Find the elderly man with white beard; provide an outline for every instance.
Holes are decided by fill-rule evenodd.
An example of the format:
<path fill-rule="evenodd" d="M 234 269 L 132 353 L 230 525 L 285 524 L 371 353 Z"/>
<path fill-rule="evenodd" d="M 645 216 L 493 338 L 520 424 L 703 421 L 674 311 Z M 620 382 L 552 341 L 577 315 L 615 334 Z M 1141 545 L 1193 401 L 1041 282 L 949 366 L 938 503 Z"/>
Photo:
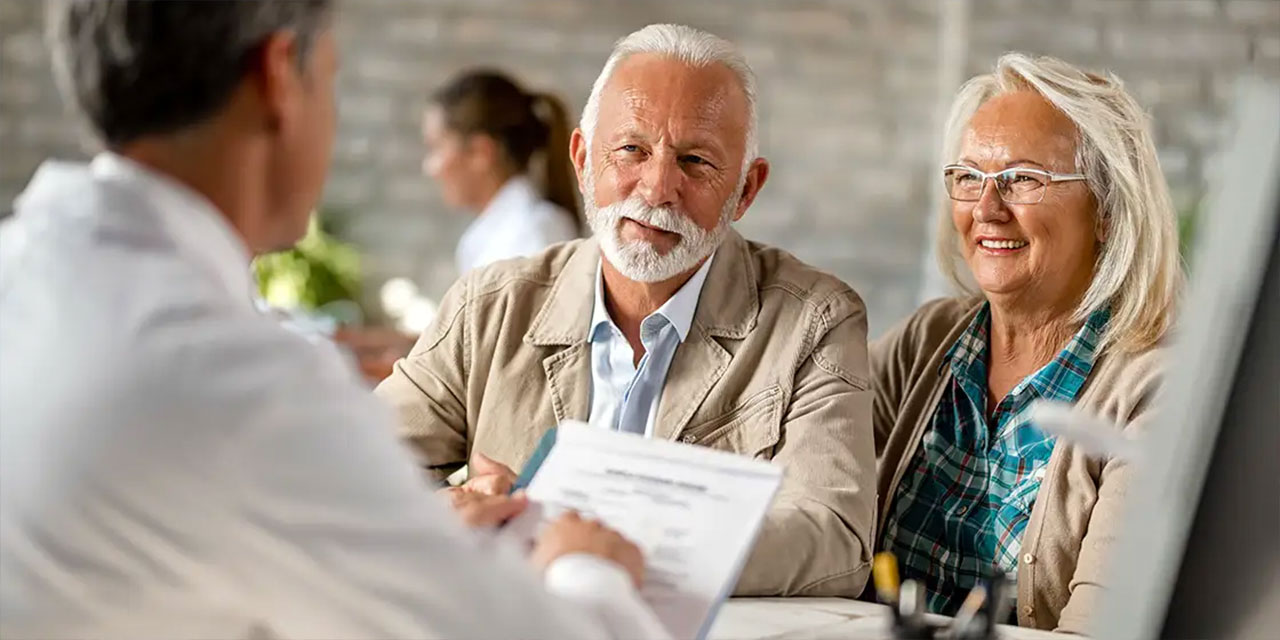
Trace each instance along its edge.
<path fill-rule="evenodd" d="M 713 35 L 680 25 L 651 25 L 620 40 L 595 83 L 570 147 L 594 237 L 559 245 L 536 257 L 498 263 L 465 276 L 444 298 L 436 321 L 376 391 L 398 410 L 404 438 L 437 479 L 470 462 L 468 489 L 504 492 L 547 430 L 564 420 L 703 446 L 772 461 L 785 469 L 785 479 L 737 587 L 736 595 L 857 596 L 868 575 L 874 523 L 875 479 L 864 305 L 846 284 L 777 249 L 744 240 L 732 227 L 753 202 L 768 177 L 769 163 L 757 154 L 755 78 L 736 47 Z"/>

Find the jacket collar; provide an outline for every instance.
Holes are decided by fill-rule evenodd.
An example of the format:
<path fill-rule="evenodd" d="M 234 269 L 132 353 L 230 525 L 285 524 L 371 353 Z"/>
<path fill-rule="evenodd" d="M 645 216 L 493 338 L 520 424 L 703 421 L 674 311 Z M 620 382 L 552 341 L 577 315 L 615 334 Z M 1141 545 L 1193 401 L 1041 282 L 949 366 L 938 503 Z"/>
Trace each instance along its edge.
<path fill-rule="evenodd" d="M 717 252 L 702 289 L 693 324 L 712 336 L 743 340 L 755 326 L 759 309 L 758 285 L 747 242 L 734 230 L 730 230 Z M 557 276 L 547 299 L 524 338 L 526 343 L 538 346 L 566 346 L 587 342 L 594 304 L 597 267 L 600 256 L 599 245 L 593 238 L 581 243 Z"/>

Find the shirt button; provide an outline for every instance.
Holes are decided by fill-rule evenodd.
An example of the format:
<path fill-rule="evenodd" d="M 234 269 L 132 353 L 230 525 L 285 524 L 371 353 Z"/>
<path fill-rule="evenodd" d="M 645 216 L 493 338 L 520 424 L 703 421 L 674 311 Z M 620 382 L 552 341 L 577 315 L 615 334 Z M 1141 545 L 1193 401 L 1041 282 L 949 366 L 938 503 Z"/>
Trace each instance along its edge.
<path fill-rule="evenodd" d="M 1030 617 L 1034 615 L 1034 608 L 1029 605 L 1023 607 L 1022 612 L 1024 616 Z"/>
<path fill-rule="evenodd" d="M 969 505 L 962 505 L 956 511 L 957 515 L 965 515 L 969 510 Z"/>
<path fill-rule="evenodd" d="M 693 443 L 696 439 L 695 435 L 690 434 L 686 434 L 680 437 L 680 441 L 684 443 Z"/>
<path fill-rule="evenodd" d="M 1023 562 L 1026 564 L 1034 564 L 1036 558 L 1032 553 L 1028 553 L 1023 556 Z"/>

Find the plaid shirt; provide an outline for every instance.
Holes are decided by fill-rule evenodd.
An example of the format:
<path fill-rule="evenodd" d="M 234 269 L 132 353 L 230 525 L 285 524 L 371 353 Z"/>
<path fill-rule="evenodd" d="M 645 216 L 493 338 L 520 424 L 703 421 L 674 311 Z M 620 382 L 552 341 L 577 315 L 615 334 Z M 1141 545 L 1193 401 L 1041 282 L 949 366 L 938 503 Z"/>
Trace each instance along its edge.
<path fill-rule="evenodd" d="M 1021 381 L 997 406 L 989 421 L 986 417 L 988 378 L 987 371 L 990 316 L 989 306 L 985 304 L 946 356 L 943 366 L 950 366 L 951 378 L 939 401 L 932 422 L 896 492 L 883 533 L 882 546 L 898 557 L 903 578 L 924 582 L 929 610 L 952 616 L 970 589 L 989 574 L 988 568 L 995 564 L 1014 577 L 1022 538 L 1055 441 L 1028 421 L 1029 406 L 1037 399 L 1073 402 L 1091 370 L 1095 359 L 1095 347 L 1110 315 L 1106 309 L 1093 313 L 1060 354 L 1041 369 Z"/>

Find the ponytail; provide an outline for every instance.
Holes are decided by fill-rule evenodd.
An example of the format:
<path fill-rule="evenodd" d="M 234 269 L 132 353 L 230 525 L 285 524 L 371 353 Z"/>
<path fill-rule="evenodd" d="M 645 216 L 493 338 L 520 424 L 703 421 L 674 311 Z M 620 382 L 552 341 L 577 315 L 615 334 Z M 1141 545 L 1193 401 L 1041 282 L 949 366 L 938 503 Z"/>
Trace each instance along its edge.
<path fill-rule="evenodd" d="M 457 77 L 436 91 L 431 101 L 443 109 L 447 126 L 461 135 L 483 134 L 493 139 L 502 149 L 513 170 L 519 173 L 530 173 L 544 198 L 564 209 L 572 218 L 580 236 L 587 228 L 577 197 L 577 188 L 569 153 L 570 123 L 567 110 L 563 102 L 551 94 L 527 92 L 505 74 L 490 70 L 473 70 Z"/>
<path fill-rule="evenodd" d="M 545 198 L 571 214 L 579 235 L 585 234 L 587 225 L 578 200 L 578 191 L 569 152 L 570 126 L 567 108 L 559 98 L 549 93 L 534 93 L 535 112 L 546 127 L 546 141 L 541 150 L 542 169 L 541 173 L 542 189 Z"/>

